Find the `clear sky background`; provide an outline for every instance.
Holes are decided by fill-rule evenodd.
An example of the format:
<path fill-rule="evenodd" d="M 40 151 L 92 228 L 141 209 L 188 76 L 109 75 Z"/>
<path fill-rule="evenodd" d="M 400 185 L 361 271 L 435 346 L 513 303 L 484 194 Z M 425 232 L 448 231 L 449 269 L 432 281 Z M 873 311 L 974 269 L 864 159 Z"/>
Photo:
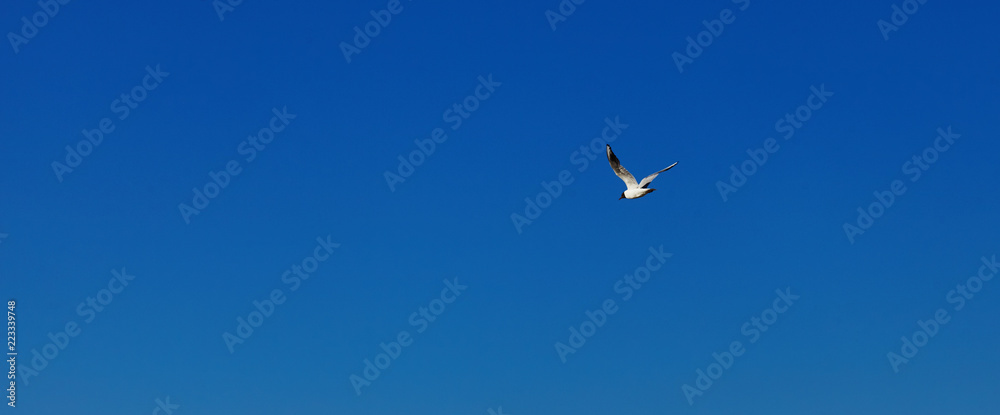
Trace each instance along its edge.
<path fill-rule="evenodd" d="M 809 2 L 692 2 L 585 2 L 553 28 L 545 14 L 560 3 L 402 1 L 402 10 L 348 63 L 341 50 L 386 2 L 270 2 L 247 0 L 220 18 L 210 2 L 72 2 L 62 6 L 26 44 L 3 45 L 0 111 L 0 296 L 17 300 L 18 411 L 23 414 L 151 413 L 168 396 L 176 414 L 483 414 L 501 407 L 504 414 L 994 414 L 997 407 L 999 281 L 989 281 L 957 311 L 948 294 L 977 273 L 984 257 L 1000 254 L 997 207 L 1000 65 L 995 17 L 1000 6 L 981 2 L 927 2 L 885 39 L 876 22 L 891 20 L 893 1 Z M 612 144 L 622 163 L 638 177 L 680 161 L 652 184 L 657 191 L 639 200 L 617 200 L 624 187 L 600 153 L 584 168 L 572 160 L 615 117 L 628 126 Z M 609 298 L 618 310 L 564 363 L 555 347 Z M 350 380 L 403 330 L 414 341 L 358 395 Z M 188 224 L 178 209 L 232 159 L 242 169 Z M 907 188 L 853 244 L 843 229 L 897 179 Z M 736 19 L 680 72 L 672 57 L 726 8 Z M 780 147 L 736 192 L 721 196 L 717 186 L 771 136 Z M 940 308 L 950 319 L 897 373 L 888 359 Z M 231 352 L 223 338 L 277 288 L 287 299 Z M 438 127 L 448 135 L 406 180 L 390 189 L 384 177 Z M 573 180 L 520 234 L 511 219 L 565 169 Z M 57 176 L 52 167 L 107 117 L 115 128 L 73 171 Z M 317 236 L 340 245 L 296 291 L 282 273 L 313 254 Z M 736 340 L 745 353 L 690 402 L 683 391 Z M 441 296 L 445 278 L 468 287 L 420 334 L 409 316 Z M 961 136 L 914 182 L 903 165 L 932 145 L 941 127 Z M 774 304 L 779 288 L 800 297 L 753 343 L 742 327 Z M 111 106 L 157 66 L 168 75 L 122 120 Z M 614 286 L 646 263 L 652 248 L 673 254 L 627 301 Z M 271 122 L 274 108 L 296 115 L 250 162 L 239 145 Z M 833 93 L 786 141 L 775 123 L 809 101 L 813 86 Z M 445 111 L 466 100 L 488 76 L 500 84 L 456 130 Z M 20 34 L 26 18 L 42 10 L 36 2 L 20 1 L 0 5 L 0 30 Z M 121 268 L 135 278 L 89 321 L 89 304 Z M 80 331 L 37 373 L 28 375 L 34 350 L 42 354 L 69 322 Z"/>

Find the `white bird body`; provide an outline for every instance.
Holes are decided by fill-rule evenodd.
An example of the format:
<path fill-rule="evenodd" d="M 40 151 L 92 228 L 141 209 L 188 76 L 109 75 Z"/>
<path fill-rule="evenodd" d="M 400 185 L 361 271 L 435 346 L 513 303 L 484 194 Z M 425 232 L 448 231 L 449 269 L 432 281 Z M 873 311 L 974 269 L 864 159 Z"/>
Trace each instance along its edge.
<path fill-rule="evenodd" d="M 623 194 L 626 199 L 633 199 L 641 197 L 657 189 L 641 188 L 636 188 L 634 189 L 630 189 L 626 190 Z"/>
<path fill-rule="evenodd" d="M 625 169 L 620 163 L 618 159 L 612 151 L 610 145 L 606 145 L 607 154 L 609 162 L 616 175 L 625 182 L 627 189 L 621 196 L 619 200 L 623 198 L 630 199 L 635 199 L 643 196 L 655 190 L 648 187 L 658 174 L 668 170 L 675 166 L 677 162 L 665 168 L 647 176 L 640 182 L 636 182 L 634 176 Z"/>

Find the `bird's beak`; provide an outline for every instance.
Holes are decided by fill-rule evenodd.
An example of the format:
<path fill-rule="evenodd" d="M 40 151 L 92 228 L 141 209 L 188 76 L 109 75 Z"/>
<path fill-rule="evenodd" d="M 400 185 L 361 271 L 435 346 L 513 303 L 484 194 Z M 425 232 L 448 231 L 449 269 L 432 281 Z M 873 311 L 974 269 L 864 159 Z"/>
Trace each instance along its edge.
<path fill-rule="evenodd" d="M 624 198 L 625 198 L 624 194 L 620 196 L 619 200 L 623 199 Z"/>

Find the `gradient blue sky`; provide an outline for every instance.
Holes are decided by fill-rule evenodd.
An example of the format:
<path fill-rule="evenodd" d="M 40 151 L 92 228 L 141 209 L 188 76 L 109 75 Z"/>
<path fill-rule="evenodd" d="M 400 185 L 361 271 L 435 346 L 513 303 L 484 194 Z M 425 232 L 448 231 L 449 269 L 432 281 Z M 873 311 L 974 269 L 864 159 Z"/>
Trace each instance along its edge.
<path fill-rule="evenodd" d="M 979 2 L 927 2 L 885 41 L 875 22 L 890 18 L 893 2 L 752 2 L 681 74 L 670 57 L 733 2 L 623 3 L 587 1 L 553 31 L 544 15 L 560 3 L 402 1 L 403 10 L 348 64 L 338 47 L 386 1 L 345 4 L 244 1 L 220 21 L 210 2 L 70 2 L 15 53 L 8 43 L 1 49 L 0 222 L 0 296 L 17 299 L 20 366 L 70 321 L 82 330 L 38 375 L 18 385 L 18 410 L 24 414 L 149 413 L 168 395 L 178 414 L 254 413 L 481 414 L 501 406 L 505 414 L 884 414 L 995 413 L 1000 282 L 990 282 L 958 312 L 945 300 L 950 290 L 976 273 L 982 256 L 1000 254 L 997 207 L 1000 70 L 995 22 L 1000 6 Z M 569 159 L 615 116 L 630 126 L 612 144 L 623 164 L 639 177 L 679 160 L 680 164 L 653 182 L 658 191 L 640 200 L 616 200 L 624 188 L 601 156 L 581 172 Z M 620 309 L 564 364 L 553 347 L 607 298 L 615 299 Z M 437 127 L 448 129 L 448 139 L 393 193 L 382 176 Z M 725 203 L 715 185 L 769 137 L 779 138 L 780 149 Z M 841 227 L 899 178 L 909 189 L 852 245 Z M 358 397 L 348 380 L 404 329 L 415 341 Z M 896 374 L 886 357 L 941 307 L 953 318 Z M 232 355 L 221 338 L 276 288 L 288 298 Z M 690 406 L 681 391 L 733 341 L 743 341 L 747 352 Z M 187 225 L 177 209 L 232 159 L 243 171 Z M 57 180 L 51 166 L 107 116 L 116 129 L 72 172 Z M 565 169 L 575 181 L 519 235 L 510 218 Z M 439 295 L 446 277 L 469 287 L 426 331 L 417 335 L 407 318 Z M 949 126 L 962 137 L 914 183 L 901 170 L 904 163 L 933 144 L 936 129 Z M 612 287 L 659 246 L 674 256 L 627 302 Z M 806 102 L 812 85 L 835 93 L 790 140 L 780 139 L 774 123 Z M 754 345 L 740 327 L 772 304 L 777 288 L 802 296 Z M 251 163 L 238 153 L 239 144 L 268 124 L 276 106 L 297 116 Z M 341 246 L 293 293 L 281 273 L 312 253 L 320 235 Z M 77 305 L 96 295 L 122 266 L 136 279 L 88 324 L 77 312 Z M 109 105 L 141 81 L 149 64 L 170 74 L 122 121 Z M 442 113 L 474 92 L 481 75 L 503 84 L 455 131 Z M 0 29 L 20 33 L 20 18 L 41 10 L 34 1 L 4 2 Z"/>

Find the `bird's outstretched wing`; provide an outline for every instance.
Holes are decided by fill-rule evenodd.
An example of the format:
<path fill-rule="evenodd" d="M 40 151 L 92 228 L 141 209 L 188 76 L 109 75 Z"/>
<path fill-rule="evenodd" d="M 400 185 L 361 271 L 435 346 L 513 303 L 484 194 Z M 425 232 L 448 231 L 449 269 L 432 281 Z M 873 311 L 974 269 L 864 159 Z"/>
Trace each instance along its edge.
<path fill-rule="evenodd" d="M 612 151 L 610 145 L 606 145 L 607 154 L 609 162 L 616 175 L 626 183 L 628 189 L 638 188 L 639 186 L 633 175 L 624 168 L 620 163 L 618 159 Z"/>
<path fill-rule="evenodd" d="M 645 188 L 656 178 L 658 174 L 666 171 L 670 169 L 678 163 L 676 162 L 666 168 L 651 174 L 643 179 L 638 185 L 639 188 Z"/>

